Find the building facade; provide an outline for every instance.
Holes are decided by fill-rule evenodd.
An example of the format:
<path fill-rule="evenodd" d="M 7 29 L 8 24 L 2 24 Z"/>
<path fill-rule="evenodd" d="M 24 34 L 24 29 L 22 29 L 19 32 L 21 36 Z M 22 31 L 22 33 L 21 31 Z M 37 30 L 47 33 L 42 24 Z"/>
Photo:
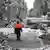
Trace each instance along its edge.
<path fill-rule="evenodd" d="M 50 21 L 50 0 L 48 0 L 48 10 L 47 15 L 48 13 L 48 18 Z"/>
<path fill-rule="evenodd" d="M 41 9 L 40 9 L 42 4 L 42 0 L 35 0 L 34 7 L 35 10 L 36 8 L 36 14 L 37 12 L 36 16 L 38 13 L 40 17 L 40 13 Z"/>
<path fill-rule="evenodd" d="M 44 4 L 44 1 L 47 1 L 47 0 L 35 0 L 35 2 L 34 2 L 34 8 L 33 8 L 34 10 L 32 11 L 34 13 L 33 16 L 37 16 L 40 17 L 42 15 L 43 12 L 47 12 L 48 7 L 47 7 L 48 5 L 47 5 L 47 2 Z M 36 14 L 36 15 L 34 15 L 34 14 Z M 35 13 L 34 12 L 35 12 Z"/>
<path fill-rule="evenodd" d="M 10 19 L 12 20 L 16 19 L 17 16 L 21 16 L 19 17 L 22 18 L 26 16 L 26 12 L 27 8 L 25 7 L 27 7 L 24 1 L 25 0 L 16 0 L 11 2 L 14 3 L 11 7 L 10 10 Z M 15 2 L 16 2 L 16 3 L 15 4 Z M 14 5 L 14 6 L 13 7 L 13 5 Z"/>

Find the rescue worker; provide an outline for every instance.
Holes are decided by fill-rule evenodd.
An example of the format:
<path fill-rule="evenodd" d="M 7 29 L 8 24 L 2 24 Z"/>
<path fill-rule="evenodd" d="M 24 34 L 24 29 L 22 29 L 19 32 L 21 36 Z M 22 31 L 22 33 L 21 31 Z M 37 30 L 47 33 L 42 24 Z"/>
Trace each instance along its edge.
<path fill-rule="evenodd" d="M 17 36 L 17 40 L 20 40 L 21 33 L 22 29 L 22 25 L 21 23 L 20 25 L 18 20 L 17 23 L 15 26 L 15 33 Z"/>

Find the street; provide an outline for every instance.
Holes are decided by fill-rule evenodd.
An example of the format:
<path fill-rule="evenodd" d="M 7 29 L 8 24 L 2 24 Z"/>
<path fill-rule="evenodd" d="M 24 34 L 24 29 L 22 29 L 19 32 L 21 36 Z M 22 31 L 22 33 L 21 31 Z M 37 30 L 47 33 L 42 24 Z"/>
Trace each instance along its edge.
<path fill-rule="evenodd" d="M 9 35 L 9 40 L 8 41 L 10 45 L 14 48 L 40 48 L 41 46 L 40 41 L 35 39 L 34 35 L 32 34 L 34 33 L 29 34 L 31 33 L 28 33 L 21 35 L 21 40 L 23 41 L 16 41 L 16 35 Z"/>
<path fill-rule="evenodd" d="M 39 29 L 35 30 L 34 28 L 33 30 L 28 28 L 23 28 L 23 31 L 21 33 L 21 40 L 23 41 L 16 41 L 16 34 L 11 32 L 14 32 L 12 30 L 14 29 L 10 28 L 2 28 L 1 30 L 0 28 L 1 33 L 3 31 L 4 32 L 9 32 L 8 35 L 9 33 L 8 38 L 9 39 L 7 39 L 10 46 L 12 46 L 14 48 L 20 48 L 18 49 L 23 48 L 32 48 L 30 49 L 34 48 L 32 49 L 37 48 L 38 48 L 42 47 L 41 42 L 39 39 L 37 39 L 40 34 L 41 36 L 42 32 L 41 33 Z M 48 44 L 48 40 L 45 40 L 44 38 L 43 42 L 46 46 Z M 50 41 L 49 44 L 50 46 Z M 8 31 L 6 31 L 6 30 L 7 30 Z"/>
<path fill-rule="evenodd" d="M 9 35 L 8 38 L 9 38 L 8 41 L 10 45 L 14 48 L 28 48 L 26 49 L 30 48 L 31 49 L 38 48 L 42 47 L 42 46 L 39 40 L 37 39 L 36 34 L 35 32 L 23 32 L 25 33 L 21 33 L 21 40 L 23 41 L 16 41 L 16 35 L 14 34 Z M 48 43 L 48 40 L 43 40 L 45 45 L 47 45 Z M 50 45 L 50 42 L 49 44 Z"/>

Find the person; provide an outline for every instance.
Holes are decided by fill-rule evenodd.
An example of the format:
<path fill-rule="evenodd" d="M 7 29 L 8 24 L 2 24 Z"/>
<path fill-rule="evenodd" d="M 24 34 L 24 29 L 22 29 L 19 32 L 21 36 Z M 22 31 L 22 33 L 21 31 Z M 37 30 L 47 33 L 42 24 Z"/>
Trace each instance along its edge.
<path fill-rule="evenodd" d="M 15 26 L 15 33 L 17 36 L 17 40 L 22 40 L 20 39 L 22 28 L 22 24 L 18 23 L 20 22 L 18 20 L 17 23 Z"/>

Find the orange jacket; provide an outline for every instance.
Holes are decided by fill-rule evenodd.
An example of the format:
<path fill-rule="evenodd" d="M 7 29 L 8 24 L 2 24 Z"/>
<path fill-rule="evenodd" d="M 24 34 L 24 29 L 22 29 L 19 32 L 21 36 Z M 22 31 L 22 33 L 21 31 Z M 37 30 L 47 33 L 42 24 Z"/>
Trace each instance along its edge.
<path fill-rule="evenodd" d="M 17 24 L 16 23 L 15 28 L 23 28 L 25 26 L 21 24 Z"/>

